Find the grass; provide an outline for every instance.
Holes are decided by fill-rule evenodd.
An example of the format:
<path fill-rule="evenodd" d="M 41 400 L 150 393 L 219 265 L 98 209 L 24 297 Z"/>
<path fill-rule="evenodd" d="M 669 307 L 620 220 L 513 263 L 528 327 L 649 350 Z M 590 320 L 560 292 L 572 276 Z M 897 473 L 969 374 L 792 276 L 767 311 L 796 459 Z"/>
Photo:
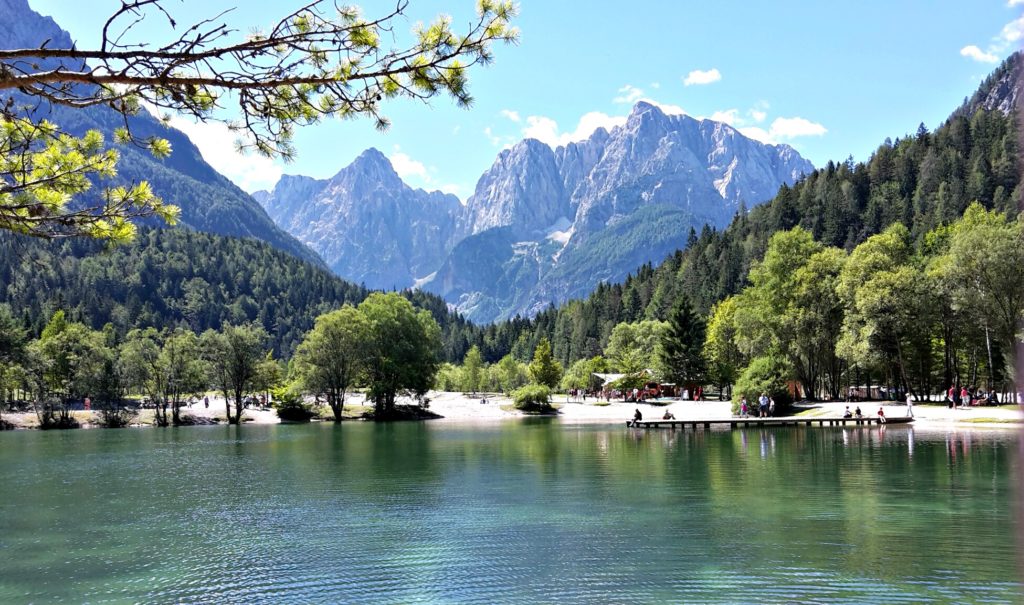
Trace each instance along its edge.
<path fill-rule="evenodd" d="M 981 418 L 959 419 L 958 422 L 990 424 L 1024 424 L 1024 421 L 1017 419 L 1001 419 L 986 417 Z"/>

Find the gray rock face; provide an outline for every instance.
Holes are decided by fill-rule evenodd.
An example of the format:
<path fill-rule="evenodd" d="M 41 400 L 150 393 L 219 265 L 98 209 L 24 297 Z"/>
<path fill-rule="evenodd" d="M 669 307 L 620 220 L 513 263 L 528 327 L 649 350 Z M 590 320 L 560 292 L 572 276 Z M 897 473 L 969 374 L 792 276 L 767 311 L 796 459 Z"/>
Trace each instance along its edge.
<path fill-rule="evenodd" d="M 417 280 L 436 270 L 443 261 L 453 234 L 461 205 L 454 195 L 412 189 L 401 180 L 386 157 L 375 149 L 369 149 L 329 180 L 318 180 L 301 176 L 283 176 L 272 192 L 261 192 L 254 196 L 276 222 L 316 251 L 337 274 L 372 288 L 390 289 L 412 287 Z"/>
<path fill-rule="evenodd" d="M 984 80 L 978 90 L 964 104 L 955 114 L 971 115 L 980 109 L 990 110 L 998 110 L 1005 114 L 1016 111 L 1024 86 L 1024 51 L 1017 51 L 1012 54 Z"/>
<path fill-rule="evenodd" d="M 571 205 L 577 209 L 574 224 L 574 235 L 583 238 L 608 226 L 609 222 L 630 214 L 645 205 L 665 204 L 687 210 L 697 219 L 715 225 L 725 224 L 736 211 L 741 201 L 753 205 L 772 198 L 781 182 L 791 183 L 803 173 L 813 171 L 813 166 L 788 146 L 766 145 L 745 137 L 727 124 L 684 116 L 669 116 L 653 105 L 642 102 L 636 105 L 624 126 L 614 129 L 601 150 L 597 161 L 585 176 L 576 183 L 572 193 Z M 576 155 L 561 147 L 558 152 L 564 157 Z"/>
<path fill-rule="evenodd" d="M 782 183 L 791 183 L 814 167 L 789 146 L 764 144 L 748 138 L 726 124 L 684 116 L 667 116 L 656 105 L 639 102 L 623 126 L 595 132 L 590 138 L 552 151 L 537 141 L 525 141 L 504 152 L 481 179 L 460 223 L 459 243 L 424 289 L 440 294 L 475 321 L 486 321 L 536 313 L 548 305 L 587 294 L 600 281 L 618 281 L 644 262 L 659 261 L 683 245 L 690 229 L 708 224 L 723 228 L 743 202 L 749 207 L 770 199 Z M 463 257 L 466 250 L 484 250 L 491 263 L 486 267 Z M 489 229 L 504 227 L 501 237 L 491 237 Z"/>
<path fill-rule="evenodd" d="M 482 175 L 464 207 L 452 196 L 409 189 L 398 177 L 381 154 L 371 149 L 328 182 L 302 177 L 284 177 L 272 193 L 256 196 L 276 222 L 318 252 L 339 275 L 377 288 L 417 286 L 442 295 L 472 320 L 485 322 L 520 315 L 532 315 L 548 305 L 587 294 L 601 281 L 619 280 L 645 262 L 658 261 L 684 244 L 690 229 L 709 224 L 722 228 L 732 217 L 742 202 L 749 206 L 771 199 L 782 183 L 791 183 L 814 167 L 789 146 L 763 144 L 747 138 L 726 124 L 683 116 L 668 116 L 652 104 L 638 103 L 624 126 L 597 130 L 590 138 L 555 149 L 531 138 L 501 152 L 492 166 Z"/>
<path fill-rule="evenodd" d="M 494 165 L 481 177 L 460 218 L 457 234 L 458 239 L 496 227 L 510 227 L 512 233 L 524 238 L 536 237 L 561 218 L 569 216 L 568 200 L 554 152 L 545 144 L 533 139 L 527 139 L 500 153 Z"/>

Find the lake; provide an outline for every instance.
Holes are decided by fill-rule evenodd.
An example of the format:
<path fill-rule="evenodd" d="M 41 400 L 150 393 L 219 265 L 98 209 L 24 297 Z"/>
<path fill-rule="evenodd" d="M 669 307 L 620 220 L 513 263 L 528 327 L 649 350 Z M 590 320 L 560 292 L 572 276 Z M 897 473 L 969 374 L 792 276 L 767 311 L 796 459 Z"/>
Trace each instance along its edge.
<path fill-rule="evenodd" d="M 1013 517 L 1016 432 L 890 428 L 786 428 L 706 432 L 636 431 L 619 426 L 566 424 L 544 419 L 477 425 L 430 423 L 284 425 L 0 433 L 0 603 L 516 603 L 803 602 L 824 603 L 907 602 L 1020 602 Z"/>

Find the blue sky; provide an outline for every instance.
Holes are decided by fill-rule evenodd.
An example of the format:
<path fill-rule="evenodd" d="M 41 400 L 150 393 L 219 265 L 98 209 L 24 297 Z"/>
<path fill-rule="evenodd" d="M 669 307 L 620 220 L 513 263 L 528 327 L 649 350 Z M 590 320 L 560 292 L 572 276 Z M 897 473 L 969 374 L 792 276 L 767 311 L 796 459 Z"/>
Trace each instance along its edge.
<path fill-rule="evenodd" d="M 176 121 L 198 143 L 208 161 L 248 191 L 271 187 L 282 172 L 325 178 L 338 171 L 369 146 L 388 154 L 399 173 L 413 186 L 450 191 L 465 199 L 501 148 L 529 135 L 553 145 L 584 137 L 597 126 L 620 123 L 636 99 L 652 100 L 670 110 L 726 121 L 759 139 L 790 144 L 816 165 L 848 157 L 864 160 L 882 140 L 914 131 L 921 121 L 931 128 L 940 123 L 998 63 L 1024 42 L 1024 0 L 810 2 L 806 1 L 609 1 L 522 0 L 519 5 L 520 45 L 496 48 L 496 62 L 471 74 L 471 91 L 477 100 L 470 110 L 459 109 L 442 97 L 429 105 L 399 100 L 384 109 L 394 126 L 380 134 L 368 122 L 336 121 L 301 130 L 295 139 L 299 157 L 291 165 L 252 156 L 239 157 L 230 150 L 234 137 L 222 127 Z M 237 6 L 224 20 L 244 32 L 267 25 L 299 3 L 267 0 L 169 0 L 166 5 L 183 25 Z M 29 0 L 35 10 L 53 16 L 76 39 L 80 48 L 96 46 L 103 21 L 119 3 L 113 0 Z M 441 13 L 452 14 L 455 24 L 469 22 L 474 0 L 410 0 L 406 30 Z M 142 39 L 166 40 L 170 33 L 149 19 L 138 31 Z M 362 1 L 367 16 L 393 8 L 394 1 Z"/>

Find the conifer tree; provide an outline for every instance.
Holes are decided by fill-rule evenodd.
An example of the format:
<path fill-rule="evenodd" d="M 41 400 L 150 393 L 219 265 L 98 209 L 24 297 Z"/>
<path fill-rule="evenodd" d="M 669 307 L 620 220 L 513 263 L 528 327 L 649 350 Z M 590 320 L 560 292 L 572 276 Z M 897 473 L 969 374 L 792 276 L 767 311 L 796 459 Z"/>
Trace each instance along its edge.
<path fill-rule="evenodd" d="M 705 322 L 693 310 L 687 297 L 684 295 L 679 298 L 670 315 L 668 328 L 663 334 L 658 356 L 662 366 L 662 373 L 667 380 L 680 384 L 692 382 L 704 382 L 706 374 L 706 365 L 703 354 L 706 328 Z"/>

